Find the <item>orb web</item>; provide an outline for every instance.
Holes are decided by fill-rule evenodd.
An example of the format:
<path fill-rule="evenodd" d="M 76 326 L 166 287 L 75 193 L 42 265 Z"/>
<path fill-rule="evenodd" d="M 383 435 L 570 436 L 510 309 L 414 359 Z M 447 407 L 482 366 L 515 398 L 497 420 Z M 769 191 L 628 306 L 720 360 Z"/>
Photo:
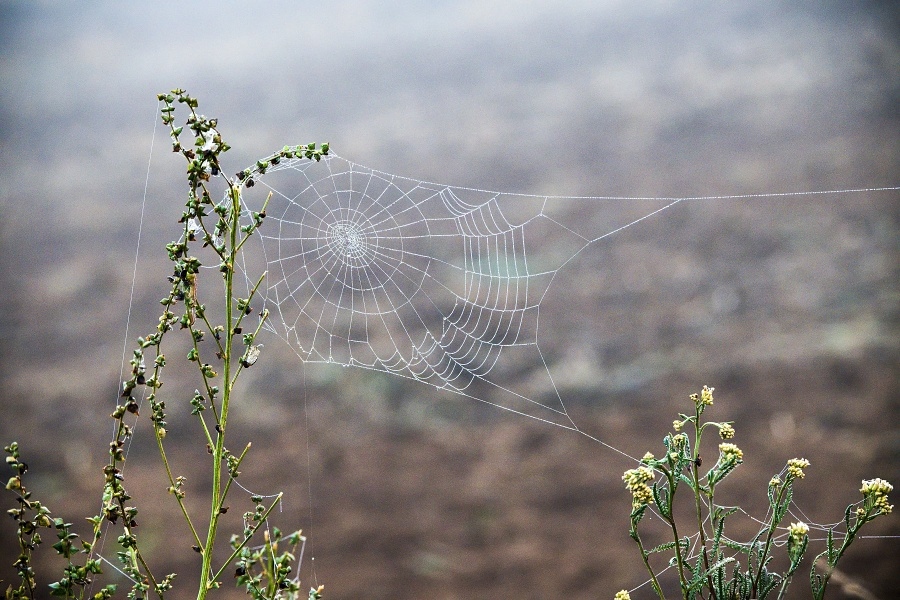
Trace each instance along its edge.
<path fill-rule="evenodd" d="M 259 295 L 272 316 L 263 327 L 288 343 L 304 363 L 329 363 L 375 370 L 410 379 L 579 433 L 636 463 L 638 459 L 580 429 L 568 414 L 540 343 L 542 303 L 556 287 L 555 304 L 578 282 L 557 281 L 570 262 L 593 244 L 688 199 L 726 199 L 878 191 L 896 188 L 675 198 L 566 197 L 513 194 L 436 184 L 381 172 L 332 155 L 320 161 L 283 160 L 241 192 L 246 212 L 258 210 L 269 193 L 266 222 L 243 252 L 241 268 L 249 290 L 266 271 Z M 793 503 L 789 513 L 824 534 L 840 524 L 815 524 Z M 703 554 L 699 533 L 689 538 L 688 560 L 696 561 Z M 768 516 L 759 520 L 738 507 L 734 508 L 766 531 Z M 782 526 L 774 539 L 775 546 L 787 544 L 788 530 Z"/>
<path fill-rule="evenodd" d="M 561 267 L 588 245 L 674 203 L 673 199 L 648 199 L 651 204 L 621 206 L 604 216 L 602 235 L 591 236 L 564 224 L 566 199 L 503 193 L 430 183 L 373 170 L 331 154 L 320 162 L 292 159 L 274 165 L 241 197 L 247 210 L 257 210 L 270 192 L 266 222 L 247 248 L 243 269 L 250 286 L 264 269 L 268 273 L 259 292 L 272 315 L 264 327 L 286 341 L 304 362 L 340 364 L 394 374 L 567 428 L 577 429 L 568 415 L 539 346 L 540 306 Z"/>
<path fill-rule="evenodd" d="M 558 355 L 551 366 L 541 344 L 541 307 L 550 295 L 555 312 L 580 304 L 567 301 L 584 281 L 568 279 L 567 266 L 590 246 L 686 200 L 707 200 L 845 193 L 870 190 L 777 193 L 687 198 L 575 197 L 514 194 L 433 183 L 378 171 L 331 154 L 320 161 L 283 159 L 241 191 L 245 210 L 259 210 L 268 196 L 267 219 L 242 252 L 242 270 L 250 289 L 264 272 L 268 273 L 257 295 L 271 314 L 264 327 L 288 343 L 304 363 L 329 363 L 390 373 L 579 432 L 621 454 L 629 455 L 580 430 L 569 416 L 554 378 L 566 378 L 566 367 Z M 551 354 L 561 352 L 552 342 L 579 332 L 547 331 Z M 569 322 L 603 317 L 584 314 Z"/>

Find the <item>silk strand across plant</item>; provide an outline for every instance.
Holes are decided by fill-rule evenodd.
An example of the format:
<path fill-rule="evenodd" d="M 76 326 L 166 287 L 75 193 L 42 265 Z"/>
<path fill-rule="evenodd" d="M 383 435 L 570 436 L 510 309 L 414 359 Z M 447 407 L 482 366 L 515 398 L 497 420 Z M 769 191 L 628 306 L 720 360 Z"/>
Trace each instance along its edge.
<path fill-rule="evenodd" d="M 243 514 L 244 530 L 232 535 L 226 553 L 217 551 L 222 544 L 221 519 L 229 509 L 227 502 L 251 444 L 233 453 L 225 443 L 235 386 L 242 373 L 254 365 L 260 353 L 256 337 L 269 316 L 265 309 L 251 317 L 265 273 L 260 274 L 254 286 L 240 297 L 235 275 L 245 245 L 257 232 L 266 218 L 265 205 L 256 211 L 244 212 L 241 200 L 241 188 L 252 183 L 252 175 L 266 171 L 263 165 L 289 159 L 317 161 L 328 154 L 328 146 L 312 144 L 285 148 L 232 177 L 223 174 L 221 156 L 230 149 L 217 128 L 217 121 L 198 114 L 198 101 L 181 89 L 159 95 L 162 123 L 169 127 L 173 150 L 186 160 L 187 200 L 180 220 L 181 236 L 165 246 L 172 267 L 169 292 L 159 302 L 164 307 L 155 330 L 140 339 L 130 361 L 131 374 L 123 383 L 120 400 L 112 415 L 116 432 L 110 446 L 100 513 L 88 519 L 93 527 L 90 536 L 79 544 L 71 524 L 51 517 L 49 509 L 31 497 L 22 479 L 28 467 L 21 459 L 16 442 L 6 447 L 7 462 L 16 473 L 5 486 L 18 495 L 19 508 L 9 514 L 17 520 L 20 554 L 16 564 L 21 583 L 7 592 L 7 598 L 39 598 L 31 556 L 40 543 L 40 528 L 55 529 L 60 540 L 53 548 L 67 560 L 63 578 L 49 586 L 52 595 L 68 598 L 109 598 L 116 592 L 113 583 L 95 592 L 93 580 L 103 572 L 102 543 L 112 528 L 119 528 L 117 564 L 109 563 L 132 582 L 127 598 L 165 597 L 175 584 L 175 574 L 161 575 L 149 564 L 138 528 L 139 511 L 125 485 L 124 466 L 133 434 L 133 424 L 144 404 L 148 405 L 157 448 L 172 496 L 201 560 L 196 586 L 198 600 L 202 600 L 233 576 L 253 599 L 300 598 L 301 586 L 296 568 L 296 547 L 306 541 L 299 531 L 286 537 L 268 526 L 268 517 L 281 500 L 281 493 L 268 500 L 252 494 L 250 508 Z M 190 402 L 201 440 L 210 456 L 212 475 L 209 491 L 209 513 L 205 519 L 191 513 L 186 503 L 186 477 L 175 473 L 166 450 L 167 401 L 181 397 L 183 392 L 163 393 L 163 370 L 171 359 L 164 352 L 164 341 L 180 330 L 188 337 L 190 349 L 185 358 L 194 368 L 199 384 Z M 211 260 L 220 280 L 210 300 L 202 296 L 208 288 L 200 285 L 201 270 Z M 184 105 L 189 111 L 184 125 L 175 125 L 176 104 Z M 323 597 L 321 585 L 303 595 L 311 600 Z M 263 533 L 263 544 L 252 544 Z"/>
<path fill-rule="evenodd" d="M 744 462 L 743 450 L 730 441 L 736 434 L 733 423 L 704 420 L 704 413 L 714 404 L 713 388 L 706 386 L 690 397 L 694 412 L 680 415 L 673 423 L 674 432 L 664 437 L 665 452 L 659 459 L 649 452 L 641 459 L 641 466 L 626 471 L 622 478 L 633 497 L 629 534 L 637 545 L 654 591 L 661 599 L 667 598 L 660 580 L 660 570 L 650 563 L 655 554 L 670 555 L 669 565 L 674 565 L 681 597 L 687 600 L 762 600 L 775 594 L 778 600 L 784 597 L 808 548 L 810 526 L 802 521 L 781 525 L 790 511 L 795 483 L 804 478 L 809 461 L 802 458 L 790 458 L 780 473 L 772 477 L 767 486 L 768 514 L 759 532 L 748 542 L 737 541 L 725 533 L 726 520 L 741 509 L 716 504 L 716 488 Z M 813 598 L 821 600 L 838 562 L 866 524 L 893 511 L 887 497 L 893 486 L 885 480 L 877 479 L 862 481 L 862 500 L 847 507 L 843 521 L 844 530 L 838 534 L 835 526 L 827 527 L 826 548 L 813 561 L 809 578 Z M 670 529 L 671 541 L 647 549 L 638 531 L 642 520 L 652 510 Z M 717 430 L 720 440 L 717 460 L 701 475 L 702 458 L 700 451 L 703 434 L 708 429 Z M 675 511 L 675 495 L 680 488 L 688 488 L 696 523 L 678 522 Z M 780 571 L 773 569 L 774 549 L 786 546 L 787 566 Z M 625 600 L 631 597 L 626 589 L 615 595 L 616 600 Z"/>

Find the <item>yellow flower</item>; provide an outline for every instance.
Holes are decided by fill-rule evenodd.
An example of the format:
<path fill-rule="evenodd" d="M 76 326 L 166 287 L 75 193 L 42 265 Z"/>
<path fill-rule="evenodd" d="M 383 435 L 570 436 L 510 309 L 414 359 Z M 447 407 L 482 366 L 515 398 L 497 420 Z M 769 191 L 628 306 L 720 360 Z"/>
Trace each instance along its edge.
<path fill-rule="evenodd" d="M 700 395 L 700 403 L 706 405 L 713 405 L 713 392 L 715 388 L 709 387 L 704 385 Z"/>
<path fill-rule="evenodd" d="M 776 487 L 782 483 L 782 481 L 778 475 L 774 475 L 776 476 L 773 476 L 769 483 L 769 487 Z"/>
<path fill-rule="evenodd" d="M 654 475 L 653 470 L 646 466 L 642 466 L 635 469 L 631 469 L 624 472 L 622 480 L 626 482 L 626 488 L 630 490 L 636 485 L 644 483 L 653 479 Z"/>
<path fill-rule="evenodd" d="M 722 442 L 719 446 L 720 453 L 727 460 L 734 460 L 738 462 L 742 462 L 743 454 L 739 447 L 738 448 L 735 444 Z"/>
<path fill-rule="evenodd" d="M 797 523 L 791 523 L 789 530 L 791 536 L 797 538 L 802 538 L 802 536 L 807 535 L 809 531 L 809 527 L 803 522 L 799 522 Z"/>
<path fill-rule="evenodd" d="M 802 543 L 804 537 L 808 535 L 809 528 L 804 522 L 800 522 L 796 523 L 792 523 L 789 528 L 790 544 L 794 545 Z"/>
<path fill-rule="evenodd" d="M 787 463 L 787 468 L 788 474 L 794 478 L 804 478 L 805 476 L 803 469 L 809 466 L 810 462 L 803 458 L 792 458 Z"/>
<path fill-rule="evenodd" d="M 893 486 L 888 482 L 880 478 L 876 478 L 871 480 L 863 480 L 862 485 L 861 492 L 865 495 L 885 496 L 893 490 Z"/>
<path fill-rule="evenodd" d="M 615 600 L 631 600 L 630 595 L 628 591 L 623 589 L 615 594 L 614 599 Z"/>
<path fill-rule="evenodd" d="M 888 500 L 887 496 L 880 496 L 874 501 L 874 506 L 880 510 L 882 514 L 891 514 L 893 507 L 893 505 L 888 504 Z"/>
<path fill-rule="evenodd" d="M 637 508 L 643 505 L 653 503 L 653 498 L 652 491 L 646 482 L 653 480 L 655 476 L 653 470 L 646 466 L 642 466 L 635 469 L 625 471 L 622 477 L 627 489 L 632 493 L 633 499 L 633 507 Z"/>
<path fill-rule="evenodd" d="M 866 499 L 872 502 L 872 507 L 878 509 L 883 514 L 888 514 L 892 512 L 893 506 L 889 504 L 888 495 L 893 489 L 893 486 L 887 481 L 880 478 L 876 478 L 871 480 L 863 480 L 862 484 L 861 491 Z"/>
<path fill-rule="evenodd" d="M 674 420 L 673 423 L 673 429 L 677 432 L 681 431 L 682 425 L 683 427 L 683 422 L 679 420 Z"/>
<path fill-rule="evenodd" d="M 653 497 L 652 490 L 647 484 L 641 484 L 632 489 L 633 501 L 632 499 L 633 508 L 637 508 L 643 505 L 648 505 L 653 503 Z"/>
<path fill-rule="evenodd" d="M 646 452 L 644 456 L 642 457 L 641 462 L 647 463 L 653 461 L 655 457 L 650 451 Z"/>
<path fill-rule="evenodd" d="M 735 430 L 733 426 L 728 423 L 723 423 L 719 428 L 719 434 L 722 439 L 726 440 L 731 439 L 735 437 Z"/>

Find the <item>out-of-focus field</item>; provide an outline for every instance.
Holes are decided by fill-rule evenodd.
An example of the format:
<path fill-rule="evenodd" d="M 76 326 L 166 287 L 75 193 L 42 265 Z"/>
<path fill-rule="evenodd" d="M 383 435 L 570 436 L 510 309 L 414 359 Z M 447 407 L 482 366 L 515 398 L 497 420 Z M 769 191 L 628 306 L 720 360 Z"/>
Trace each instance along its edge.
<path fill-rule="evenodd" d="M 283 145 L 328 140 L 339 155 L 388 172 L 475 188 L 555 195 L 693 196 L 875 187 L 898 185 L 898 85 L 900 70 L 896 15 L 889 2 L 828 9 L 768 0 L 737 7 L 708 2 L 485 3 L 481 2 L 312 4 L 278 1 L 241 8 L 217 3 L 72 4 L 14 1 L 0 3 L 0 343 L 0 439 L 20 441 L 36 495 L 73 523 L 97 508 L 118 378 L 157 93 L 179 85 L 200 98 L 202 113 L 220 118 L 234 172 Z M 715 416 L 735 421 L 746 462 L 721 493 L 760 517 L 765 511 L 765 484 L 789 457 L 804 456 L 813 463 L 797 490 L 797 506 L 815 523 L 835 522 L 858 496 L 859 480 L 879 476 L 900 483 L 898 421 L 898 192 L 688 201 L 598 244 L 566 266 L 542 307 L 539 340 L 570 414 L 581 429 L 632 455 L 655 451 L 689 394 L 705 383 L 717 387 Z M 388 375 L 302 363 L 273 337 L 247 377 L 229 423 L 234 448 L 254 442 L 241 482 L 258 493 L 286 493 L 279 527 L 302 527 L 309 537 L 301 572 L 305 584 L 325 583 L 328 598 L 605 598 L 645 581 L 627 529 L 630 500 L 619 479 L 631 462 L 583 436 Z M 168 273 L 163 244 L 175 237 L 183 199 L 183 166 L 157 128 L 129 330 L 132 340 L 154 328 Z M 147 420 L 140 421 L 126 474 L 142 516 L 139 528 L 161 573 L 177 570 L 183 598 L 199 565 L 160 470 Z M 176 370 L 167 384 L 173 469 L 188 476 L 190 507 L 205 515 L 206 453 L 187 406 L 196 383 Z M 898 539 L 859 540 L 841 569 L 879 599 L 899 596 Z M 12 577 L 12 521 L 0 531 L 0 579 Z M 599 212 L 565 213 L 569 223 L 603 230 Z M 871 535 L 900 536 L 895 515 L 875 522 Z M 236 494 L 229 517 L 236 532 L 248 498 Z M 805 597 L 806 564 L 791 597 Z"/>

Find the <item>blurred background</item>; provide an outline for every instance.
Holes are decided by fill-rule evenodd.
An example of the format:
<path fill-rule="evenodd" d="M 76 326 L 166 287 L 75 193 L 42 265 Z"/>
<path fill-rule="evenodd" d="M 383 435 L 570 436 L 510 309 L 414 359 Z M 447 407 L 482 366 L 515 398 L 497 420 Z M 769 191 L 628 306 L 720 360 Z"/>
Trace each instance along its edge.
<path fill-rule="evenodd" d="M 200 99 L 200 112 L 218 118 L 235 172 L 283 145 L 327 140 L 340 155 L 380 170 L 442 183 L 531 194 L 665 196 L 765 193 L 886 186 L 900 184 L 900 55 L 897 8 L 892 2 L 810 3 L 764 0 L 752 3 L 584 1 L 298 2 L 64 2 L 0 0 L 0 439 L 20 441 L 36 496 L 79 527 L 98 502 L 117 391 L 143 196 L 159 92 L 181 86 Z M 814 523 L 838 521 L 865 477 L 898 481 L 898 198 L 898 192 L 685 202 L 594 247 L 566 268 L 566 284 L 547 300 L 540 337 L 570 413 L 581 428 L 632 455 L 655 451 L 689 394 L 705 383 L 717 387 L 714 418 L 735 420 L 745 461 L 721 499 L 765 513 L 765 485 L 788 457 L 806 456 L 813 464 L 796 493 L 797 504 Z M 253 440 L 242 483 L 258 493 L 287 493 L 277 524 L 309 536 L 301 571 L 304 585 L 326 584 L 327 598 L 607 598 L 646 579 L 627 531 L 630 500 L 619 478 L 632 463 L 585 437 L 384 374 L 303 364 L 274 338 L 246 380 L 230 423 L 234 448 Z M 153 151 L 129 332 L 131 341 L 155 327 L 169 268 L 162 245 L 178 235 L 177 219 L 184 201 L 183 165 L 159 126 Z M 184 598 L 199 564 L 166 487 L 146 419 L 139 422 L 126 476 L 141 512 L 140 530 L 161 573 L 177 570 Z M 187 476 L 190 506 L 204 514 L 205 450 L 187 405 L 196 383 L 174 368 L 167 384 L 173 469 Z M 845 582 L 831 597 L 893 597 L 900 595 L 898 539 L 865 539 L 852 548 L 841 568 Z M 0 533 L 0 578 L 10 581 L 14 530 L 9 522 Z M 900 535 L 895 516 L 875 522 L 870 535 Z M 564 218 L 584 225 L 601 217 L 578 209 Z M 233 529 L 250 499 L 235 494 Z M 805 597 L 806 564 L 792 597 Z"/>

